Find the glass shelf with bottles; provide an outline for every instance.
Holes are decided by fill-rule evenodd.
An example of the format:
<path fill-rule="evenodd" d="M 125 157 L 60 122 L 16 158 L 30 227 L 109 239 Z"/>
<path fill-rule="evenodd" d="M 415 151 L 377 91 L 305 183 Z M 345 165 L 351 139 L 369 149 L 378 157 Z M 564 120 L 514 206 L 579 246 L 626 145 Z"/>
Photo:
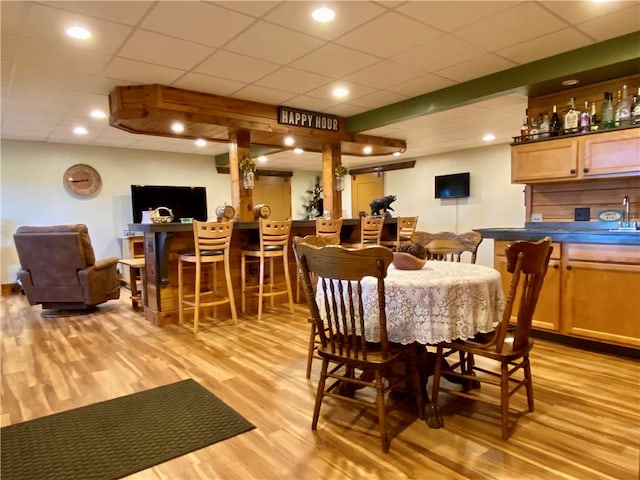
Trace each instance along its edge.
<path fill-rule="evenodd" d="M 550 118 L 546 112 L 540 115 L 538 119 L 529 119 L 528 108 L 525 113 L 525 117 L 519 137 L 514 135 L 512 145 L 540 141 L 611 131 L 640 127 L 640 88 L 638 88 L 638 95 L 634 95 L 631 104 L 627 98 L 627 87 L 625 84 L 622 89 L 618 91 L 615 108 L 613 101 L 613 94 L 609 92 L 604 92 L 604 99 L 598 112 L 595 102 L 585 101 L 583 110 L 576 109 L 576 99 L 571 97 L 567 104 L 568 108 L 561 116 L 557 111 L 557 106 L 553 105 L 552 114 Z"/>

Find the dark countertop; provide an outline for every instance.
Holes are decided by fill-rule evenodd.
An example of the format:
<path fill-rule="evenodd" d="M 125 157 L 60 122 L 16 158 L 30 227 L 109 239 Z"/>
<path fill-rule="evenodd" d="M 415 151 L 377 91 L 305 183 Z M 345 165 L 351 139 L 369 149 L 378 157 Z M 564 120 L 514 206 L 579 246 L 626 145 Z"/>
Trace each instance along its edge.
<path fill-rule="evenodd" d="M 151 223 L 147 224 L 128 224 L 129 231 L 140 232 L 169 232 L 192 231 L 192 224 L 183 224 L 175 221 L 170 223 L 160 224 Z M 234 229 L 258 229 L 258 221 L 248 222 L 243 222 L 237 221 L 234 225 Z M 298 228 L 305 227 L 315 228 L 315 220 L 293 220 L 293 228 Z M 343 226 L 360 226 L 360 221 L 359 217 L 354 219 L 343 219 Z M 397 217 L 389 217 L 384 219 L 386 224 L 397 224 Z"/>
<path fill-rule="evenodd" d="M 474 229 L 486 238 L 501 240 L 539 240 L 546 236 L 551 237 L 553 241 L 560 242 L 602 244 L 640 245 L 640 231 L 609 231 L 618 227 L 617 222 L 542 222 L 540 223 L 526 223 L 525 227 L 505 228 L 486 228 Z"/>

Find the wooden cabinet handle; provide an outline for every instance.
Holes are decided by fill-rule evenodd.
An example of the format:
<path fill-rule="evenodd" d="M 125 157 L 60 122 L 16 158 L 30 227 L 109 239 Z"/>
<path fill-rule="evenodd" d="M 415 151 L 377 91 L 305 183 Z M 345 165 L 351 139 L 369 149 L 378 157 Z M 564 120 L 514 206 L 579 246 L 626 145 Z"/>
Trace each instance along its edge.
<path fill-rule="evenodd" d="M 589 171 L 589 169 L 585 167 L 584 169 L 583 167 L 583 173 L 588 173 Z"/>
<path fill-rule="evenodd" d="M 567 265 L 567 270 L 572 270 L 572 266 L 571 265 Z"/>
<path fill-rule="evenodd" d="M 560 268 L 559 265 L 560 264 L 554 264 L 553 267 L 554 269 L 558 269 Z"/>
<path fill-rule="evenodd" d="M 570 174 L 574 175 L 576 172 L 576 170 L 575 169 L 571 169 L 570 172 Z"/>

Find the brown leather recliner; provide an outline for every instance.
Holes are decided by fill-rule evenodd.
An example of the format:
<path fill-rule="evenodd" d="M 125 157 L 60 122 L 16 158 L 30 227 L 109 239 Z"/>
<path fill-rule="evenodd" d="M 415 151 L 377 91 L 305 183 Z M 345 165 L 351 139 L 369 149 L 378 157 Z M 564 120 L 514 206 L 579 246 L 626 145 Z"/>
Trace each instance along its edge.
<path fill-rule="evenodd" d="M 14 240 L 21 266 L 18 275 L 18 280 L 31 305 L 42 304 L 42 309 L 63 310 L 86 310 L 112 299 L 118 299 L 120 286 L 116 265 L 119 259 L 112 257 L 96 261 L 86 224 L 42 226 L 20 226 L 14 235 Z"/>

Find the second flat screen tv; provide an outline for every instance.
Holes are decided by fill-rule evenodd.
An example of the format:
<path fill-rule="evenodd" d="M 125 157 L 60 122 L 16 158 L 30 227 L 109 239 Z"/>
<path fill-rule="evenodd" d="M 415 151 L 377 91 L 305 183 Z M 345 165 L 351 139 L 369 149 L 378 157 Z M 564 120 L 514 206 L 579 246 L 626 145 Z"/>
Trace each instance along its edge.
<path fill-rule="evenodd" d="M 462 198 L 470 196 L 470 175 L 468 171 L 463 173 L 451 174 L 447 175 L 435 176 L 435 198 L 445 199 L 450 198 Z"/>
<path fill-rule="evenodd" d="M 133 220 L 134 223 L 141 223 L 143 211 L 155 209 L 159 207 L 166 207 L 172 210 L 174 217 L 174 222 L 179 222 L 181 218 L 191 218 L 201 221 L 207 221 L 208 214 L 207 210 L 206 187 L 174 186 L 140 185 L 131 185 Z"/>

